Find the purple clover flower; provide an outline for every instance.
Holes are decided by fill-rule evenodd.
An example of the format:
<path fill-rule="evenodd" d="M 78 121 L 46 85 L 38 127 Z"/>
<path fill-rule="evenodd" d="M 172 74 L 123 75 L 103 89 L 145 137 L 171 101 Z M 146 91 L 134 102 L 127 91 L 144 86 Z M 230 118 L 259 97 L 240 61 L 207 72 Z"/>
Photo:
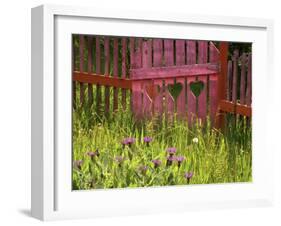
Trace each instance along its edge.
<path fill-rule="evenodd" d="M 85 161 L 81 160 L 75 160 L 74 163 L 74 167 L 78 169 L 79 170 L 83 169 L 82 168 L 83 162 Z"/>
<path fill-rule="evenodd" d="M 95 150 L 97 151 L 88 151 L 86 154 L 90 157 L 93 162 L 95 160 L 93 159 L 97 156 L 98 158 L 100 154 L 98 149 Z"/>
<path fill-rule="evenodd" d="M 171 166 L 174 160 L 175 161 L 176 160 L 174 156 L 172 155 L 168 156 L 167 159 L 166 166 Z"/>
<path fill-rule="evenodd" d="M 186 159 L 185 158 L 184 156 L 178 156 L 176 157 L 175 158 L 176 162 L 177 160 L 178 166 L 179 167 L 180 167 L 182 162 Z"/>
<path fill-rule="evenodd" d="M 143 140 L 145 144 L 146 142 L 147 146 L 149 146 L 149 144 L 152 140 L 152 138 L 150 137 L 144 137 Z"/>
<path fill-rule="evenodd" d="M 135 138 L 129 137 L 122 140 L 124 141 L 121 142 L 123 146 L 123 149 L 127 144 L 130 148 L 132 144 L 135 143 Z"/>
<path fill-rule="evenodd" d="M 152 162 L 154 164 L 154 168 L 158 168 L 161 164 L 161 160 L 157 159 L 153 159 Z"/>
<path fill-rule="evenodd" d="M 190 180 L 193 176 L 193 172 L 186 172 L 184 175 L 185 179 L 186 178 L 188 184 L 190 181 Z"/>
<path fill-rule="evenodd" d="M 168 147 L 170 148 L 166 148 L 168 149 L 166 150 L 169 155 L 172 156 L 176 153 L 176 148 L 174 147 Z"/>

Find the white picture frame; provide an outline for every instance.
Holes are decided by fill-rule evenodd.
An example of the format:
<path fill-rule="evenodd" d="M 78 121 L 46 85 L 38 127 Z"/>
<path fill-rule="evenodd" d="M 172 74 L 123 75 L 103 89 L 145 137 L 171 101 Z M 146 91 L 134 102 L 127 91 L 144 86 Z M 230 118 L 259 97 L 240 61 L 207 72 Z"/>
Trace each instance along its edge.
<path fill-rule="evenodd" d="M 137 214 L 219 208 L 227 208 L 271 205 L 273 201 L 273 177 L 271 173 L 273 168 L 272 151 L 266 138 L 268 133 L 266 123 L 268 113 L 264 105 L 271 103 L 265 101 L 273 86 L 272 60 L 273 56 L 273 24 L 272 20 L 234 17 L 225 17 L 173 14 L 156 14 L 149 12 L 118 11 L 110 9 L 105 12 L 96 8 L 89 8 L 51 5 L 44 5 L 32 9 L 32 187 L 32 216 L 42 220 L 49 220 Z M 153 37 L 182 38 L 188 35 L 189 39 L 228 41 L 249 41 L 253 43 L 253 114 L 253 183 L 162 187 L 154 188 L 116 189 L 101 191 L 71 191 L 71 133 L 71 89 L 71 50 L 69 41 L 71 33 Z M 258 92 L 266 84 L 266 92 Z M 162 197 L 174 197 L 169 199 Z"/>

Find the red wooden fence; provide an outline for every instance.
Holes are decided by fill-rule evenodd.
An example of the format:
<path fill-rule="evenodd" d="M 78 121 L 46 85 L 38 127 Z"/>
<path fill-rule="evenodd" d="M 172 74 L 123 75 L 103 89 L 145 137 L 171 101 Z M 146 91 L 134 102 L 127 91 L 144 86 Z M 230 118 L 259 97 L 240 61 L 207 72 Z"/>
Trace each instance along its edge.
<path fill-rule="evenodd" d="M 235 50 L 231 60 L 227 61 L 227 44 L 222 42 L 218 51 L 214 43 L 209 41 L 176 40 L 170 39 L 155 39 L 93 36 L 79 35 L 78 39 L 73 38 L 73 108 L 80 105 L 94 107 L 98 113 L 107 116 L 118 109 L 131 108 L 137 119 L 154 115 L 171 114 L 188 119 L 189 123 L 194 118 L 200 118 L 204 121 L 208 115 L 213 122 L 218 115 L 217 121 L 221 124 L 220 114 L 227 112 L 244 115 L 251 116 L 251 56 L 246 54 L 239 55 Z"/>
<path fill-rule="evenodd" d="M 227 62 L 227 75 L 225 84 L 225 88 L 223 88 L 225 95 L 225 97 L 220 100 L 218 108 L 218 115 L 227 113 L 231 113 L 236 115 L 240 115 L 248 117 L 251 117 L 252 113 L 252 107 L 251 109 L 252 101 L 252 73 L 251 66 L 252 68 L 251 54 L 242 53 L 240 56 L 238 50 L 235 50 L 232 56 L 232 59 Z M 221 123 L 219 122 L 217 127 L 221 127 Z"/>
<path fill-rule="evenodd" d="M 143 41 L 142 39 L 138 39 L 135 48 L 131 51 L 132 59 L 135 63 L 131 65 L 130 75 L 132 80 L 133 102 L 133 106 L 134 112 L 137 118 L 150 116 L 154 113 L 158 114 L 167 113 L 175 113 L 179 116 L 188 118 L 189 122 L 196 116 L 204 120 L 209 112 L 212 119 L 214 119 L 217 108 L 217 94 L 213 90 L 217 90 L 217 82 L 219 70 L 219 52 L 212 42 L 202 41 L 197 41 L 157 39 Z M 197 89 L 196 94 L 194 89 Z"/>

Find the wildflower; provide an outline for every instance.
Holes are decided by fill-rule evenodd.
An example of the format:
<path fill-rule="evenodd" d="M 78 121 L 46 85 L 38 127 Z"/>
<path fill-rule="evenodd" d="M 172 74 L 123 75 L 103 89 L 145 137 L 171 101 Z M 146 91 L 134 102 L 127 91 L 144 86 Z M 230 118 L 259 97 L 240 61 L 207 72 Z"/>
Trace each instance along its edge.
<path fill-rule="evenodd" d="M 175 159 L 175 157 L 173 156 L 168 156 L 167 159 L 166 166 L 171 166 L 173 162 Z"/>
<path fill-rule="evenodd" d="M 192 139 L 192 142 L 197 144 L 199 141 L 200 140 L 196 137 Z"/>
<path fill-rule="evenodd" d="M 100 154 L 98 149 L 95 150 L 97 151 L 91 151 L 87 152 L 87 155 L 90 157 L 92 161 L 94 161 L 94 157 L 97 156 L 98 158 Z"/>
<path fill-rule="evenodd" d="M 127 137 L 129 138 L 126 138 L 121 142 L 123 146 L 123 149 L 127 144 L 130 148 L 132 144 L 135 143 L 135 138 Z"/>
<path fill-rule="evenodd" d="M 184 156 L 178 156 L 177 155 L 176 160 L 178 164 L 178 167 L 180 167 L 182 162 L 186 159 L 185 158 Z"/>
<path fill-rule="evenodd" d="M 168 149 L 166 150 L 169 155 L 172 156 L 176 153 L 176 148 L 174 147 L 168 147 L 170 148 L 166 148 Z"/>
<path fill-rule="evenodd" d="M 186 172 L 184 175 L 185 179 L 186 177 L 187 183 L 189 183 L 191 178 L 193 177 L 193 173 L 191 172 Z"/>
<path fill-rule="evenodd" d="M 82 168 L 83 162 L 83 160 L 75 160 L 74 163 L 74 167 L 78 169 L 79 170 L 83 169 Z"/>
<path fill-rule="evenodd" d="M 146 142 L 147 146 L 149 146 L 149 144 L 152 140 L 152 138 L 150 137 L 144 137 L 143 140 L 145 144 Z"/>
<path fill-rule="evenodd" d="M 142 164 L 139 168 L 139 170 L 142 175 L 146 175 L 146 174 L 148 167 L 143 165 Z"/>
<path fill-rule="evenodd" d="M 96 157 L 96 152 L 90 151 L 86 153 L 88 157 L 89 156 L 90 157 L 93 162 L 95 155 Z"/>
<path fill-rule="evenodd" d="M 123 162 L 124 162 L 125 158 L 121 156 L 117 156 L 116 155 L 115 160 L 117 163 L 120 168 Z"/>
<path fill-rule="evenodd" d="M 153 165 L 154 163 L 154 168 L 158 168 L 161 164 L 161 160 L 157 159 L 153 159 L 155 160 L 152 160 Z"/>

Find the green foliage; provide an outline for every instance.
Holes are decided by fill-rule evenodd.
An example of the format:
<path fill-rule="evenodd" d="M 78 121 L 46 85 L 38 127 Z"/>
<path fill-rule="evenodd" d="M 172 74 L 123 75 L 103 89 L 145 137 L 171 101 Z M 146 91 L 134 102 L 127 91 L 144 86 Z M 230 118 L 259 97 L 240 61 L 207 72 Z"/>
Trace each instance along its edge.
<path fill-rule="evenodd" d="M 163 115 L 149 120 L 136 122 L 128 109 L 114 112 L 110 118 L 107 118 L 96 115 L 91 109 L 80 108 L 73 111 L 73 160 L 84 160 L 81 169 L 74 167 L 73 174 L 73 189 L 89 189 L 112 188 L 139 187 L 173 185 L 198 184 L 242 182 L 247 182 L 252 180 L 251 151 L 251 127 L 245 127 L 245 119 L 237 120 L 236 125 L 229 118 L 229 125 L 224 134 L 212 128 L 210 121 L 203 126 L 199 121 L 188 127 L 186 120 L 179 120 L 176 116 L 167 118 Z M 173 162 L 171 166 L 166 165 L 168 155 L 166 151 L 167 147 L 177 147 L 176 156 L 184 156 L 185 159 L 179 168 L 177 163 Z M 135 144 L 123 146 L 121 142 L 125 137 L 135 137 Z M 96 151 L 98 148 L 100 155 L 92 158 L 87 155 L 87 151 Z M 160 166 L 155 168 L 151 160 L 158 159 L 162 162 Z M 188 181 L 184 176 L 185 172 L 193 172 L 193 177 Z M 153 140 L 148 144 L 144 142 L 143 137 L 151 137 Z M 120 155 L 124 160 L 120 165 L 115 158 Z M 141 170 L 144 165 L 148 169 L 144 172 Z"/>

